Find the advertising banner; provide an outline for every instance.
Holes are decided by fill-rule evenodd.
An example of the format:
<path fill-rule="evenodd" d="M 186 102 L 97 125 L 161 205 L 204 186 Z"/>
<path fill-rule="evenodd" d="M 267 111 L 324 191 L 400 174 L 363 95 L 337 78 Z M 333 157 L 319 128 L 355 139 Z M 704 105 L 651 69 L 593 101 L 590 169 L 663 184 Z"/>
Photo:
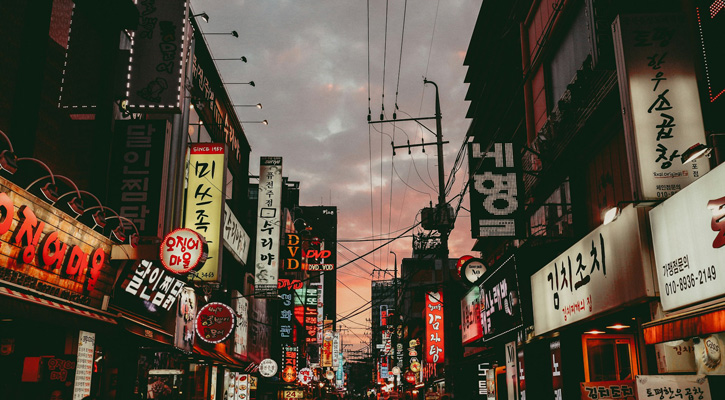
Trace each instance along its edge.
<path fill-rule="evenodd" d="M 286 286 L 278 289 L 278 295 L 281 301 L 280 301 L 278 309 L 279 315 L 279 333 L 280 343 L 283 345 L 292 345 L 296 339 L 293 334 L 294 330 L 293 311 L 294 313 L 294 289 L 290 286 Z"/>
<path fill-rule="evenodd" d="M 90 395 L 94 361 L 95 357 L 95 333 L 83 331 L 79 331 L 78 349 L 75 378 L 73 393 L 73 400 L 81 400 L 86 396 Z"/>
<path fill-rule="evenodd" d="M 109 179 L 109 206 L 118 211 L 119 215 L 133 221 L 142 237 L 163 237 L 162 219 L 165 203 L 163 196 L 166 190 L 168 171 L 168 144 L 171 138 L 171 124 L 165 119 L 159 120 L 115 120 L 115 140 L 112 159 L 113 170 Z"/>
<path fill-rule="evenodd" d="M 282 347 L 282 353 L 280 373 L 280 377 L 284 382 L 291 383 L 295 382 L 297 380 L 298 370 L 298 361 L 299 347 L 295 346 L 286 346 L 286 345 Z"/>
<path fill-rule="evenodd" d="M 261 298 L 277 298 L 278 269 L 282 214 L 281 209 L 282 177 L 282 157 L 260 157 L 259 189 L 258 193 L 256 257 L 255 262 L 255 296 Z"/>
<path fill-rule="evenodd" d="M 334 337 L 332 331 L 326 330 L 323 335 L 322 351 L 321 364 L 322 367 L 332 367 L 332 350 Z"/>
<path fill-rule="evenodd" d="M 483 337 L 481 321 L 481 305 L 480 288 L 477 286 L 473 286 L 461 300 L 461 318 L 462 344 L 467 344 Z"/>
<path fill-rule="evenodd" d="M 302 249 L 300 237 L 298 234 L 290 233 L 285 233 L 286 238 L 284 250 L 284 263 L 283 270 L 290 271 L 300 270 L 302 263 Z"/>
<path fill-rule="evenodd" d="M 470 178 L 471 229 L 473 238 L 486 237 L 506 237 L 515 238 L 524 234 L 523 220 L 520 215 L 519 201 L 524 192 L 521 174 L 522 169 L 520 153 L 512 143 L 494 143 L 491 151 L 487 152 L 480 143 L 471 142 L 468 149 Z"/>
<path fill-rule="evenodd" d="M 516 257 L 512 255 L 497 267 L 480 285 L 481 308 L 480 317 L 484 341 L 489 341 L 501 335 L 512 331 L 522 326 L 516 264 Z"/>
<path fill-rule="evenodd" d="M 174 346 L 179 349 L 188 354 L 192 352 L 195 338 L 194 323 L 197 310 L 197 305 L 196 296 L 193 288 L 189 287 L 184 287 L 181 292 L 178 303 L 175 321 L 175 327 Z"/>
<path fill-rule="evenodd" d="M 184 281 L 177 279 L 175 275 L 168 272 L 161 266 L 147 260 L 140 260 L 135 267 L 124 280 L 120 287 L 127 293 L 138 298 L 138 303 L 148 302 L 157 307 L 164 309 L 168 311 L 172 309 L 177 299 L 186 285 Z"/>
<path fill-rule="evenodd" d="M 719 166 L 689 186 L 651 210 L 650 219 L 660 295 L 663 309 L 669 311 L 725 295 L 725 276 L 717 272 L 725 270 L 725 219 L 725 186 L 721 185 L 725 177 L 725 167 Z"/>
<path fill-rule="evenodd" d="M 228 249 L 235 259 L 243 265 L 246 265 L 249 250 L 250 238 L 228 205 L 225 202 L 224 207 L 224 221 L 223 236 L 224 246 Z"/>
<path fill-rule="evenodd" d="M 612 25 L 620 95 L 632 185 L 636 200 L 667 198 L 682 189 L 709 171 L 708 160 L 696 160 L 684 165 L 680 156 L 693 144 L 706 142 L 698 89 L 689 34 L 680 14 L 633 14 L 618 16 Z"/>
<path fill-rule="evenodd" d="M 552 382 L 553 388 L 553 399 L 562 399 L 563 381 L 561 365 L 562 360 L 561 353 L 561 343 L 558 339 L 550 342 L 549 347 L 550 347 L 551 359 Z"/>
<path fill-rule="evenodd" d="M 168 0 L 163 2 L 142 1 L 137 4 L 140 22 L 137 29 L 131 32 L 131 52 L 126 94 L 129 108 L 143 110 L 143 112 L 169 112 L 178 111 L 181 106 L 181 90 L 186 51 L 188 44 L 188 2 L 184 0 Z"/>
<path fill-rule="evenodd" d="M 196 276 L 205 282 L 219 282 L 221 278 L 222 211 L 225 198 L 225 171 L 226 159 L 224 146 L 220 144 L 208 143 L 204 144 L 192 144 L 189 151 L 188 180 L 186 194 L 186 207 L 184 223 L 184 227 L 192 229 L 204 237 L 208 246 L 208 256 L 203 266 L 198 271 Z"/>
<path fill-rule="evenodd" d="M 635 392 L 634 381 L 632 380 L 625 380 L 621 381 L 584 382 L 580 383 L 582 400 L 637 400 Z"/>
<path fill-rule="evenodd" d="M 339 332 L 333 332 L 332 358 L 332 366 L 333 370 L 337 371 L 340 366 L 340 337 Z"/>
<path fill-rule="evenodd" d="M 425 359 L 427 363 L 435 364 L 444 362 L 444 325 L 443 296 L 441 291 L 437 292 L 427 292 L 425 302 L 426 339 Z"/>
<path fill-rule="evenodd" d="M 537 272 L 531 276 L 533 307 L 535 333 L 539 335 L 636 300 L 655 295 L 655 287 L 649 245 L 648 231 L 645 225 L 644 210 L 630 205 L 622 210 L 621 215 L 611 223 L 600 226 Z"/>
<path fill-rule="evenodd" d="M 248 322 L 249 304 L 248 299 L 244 297 L 237 291 L 232 291 L 232 306 L 235 311 L 238 320 L 235 328 L 234 335 L 233 355 L 243 360 L 247 360 L 248 346 Z"/>
<path fill-rule="evenodd" d="M 712 400 L 708 379 L 707 375 L 637 375 L 635 381 L 637 396 L 638 400 L 655 399 L 664 398 L 665 395 L 675 398 L 706 400 Z"/>

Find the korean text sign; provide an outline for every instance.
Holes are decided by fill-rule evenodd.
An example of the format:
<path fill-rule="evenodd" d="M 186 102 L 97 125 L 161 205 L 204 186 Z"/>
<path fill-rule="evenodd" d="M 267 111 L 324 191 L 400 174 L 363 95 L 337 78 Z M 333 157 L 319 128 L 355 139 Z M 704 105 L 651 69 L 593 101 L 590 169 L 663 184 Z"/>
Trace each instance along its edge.
<path fill-rule="evenodd" d="M 426 362 L 435 364 L 444 362 L 444 325 L 443 294 L 440 290 L 439 292 L 426 292 L 425 309 L 426 335 L 426 345 L 425 352 Z"/>
<path fill-rule="evenodd" d="M 223 237 L 224 245 L 240 263 L 246 265 L 250 242 L 250 237 L 239 222 L 229 206 L 225 202 Z"/>
<path fill-rule="evenodd" d="M 73 400 L 80 400 L 91 393 L 91 382 L 92 378 L 95 354 L 95 333 L 83 331 L 79 331 L 78 350 L 75 379 L 73 393 Z"/>
<path fill-rule="evenodd" d="M 114 175 L 110 180 L 109 192 L 110 206 L 118 211 L 120 216 L 130 219 L 138 229 L 141 236 L 163 236 L 160 219 L 164 212 L 164 204 L 163 197 L 166 190 L 168 163 L 164 162 L 168 150 L 166 144 L 171 134 L 171 124 L 165 120 L 120 120 L 115 122 L 116 139 L 113 152 Z"/>
<path fill-rule="evenodd" d="M 225 184 L 226 160 L 224 146 L 220 144 L 208 143 L 191 145 L 189 156 L 188 183 L 186 195 L 186 206 L 184 226 L 195 231 L 204 237 L 208 246 L 208 257 L 203 267 L 198 270 L 197 274 L 203 281 L 214 282 L 220 281 L 221 272 L 222 214 L 225 197 Z"/>
<path fill-rule="evenodd" d="M 670 398 L 678 398 L 700 400 L 712 400 L 708 379 L 706 375 L 637 375 L 635 381 L 638 400 Z"/>
<path fill-rule="evenodd" d="M 480 318 L 484 342 L 493 339 L 522 325 L 515 256 L 511 256 L 498 266 L 480 285 L 481 306 L 480 311 Z"/>
<path fill-rule="evenodd" d="M 141 108 L 148 110 L 169 111 L 180 107 L 181 100 L 180 96 L 186 49 L 188 42 L 187 26 L 188 4 L 187 0 L 171 0 L 165 1 L 148 0 L 138 2 L 139 20 L 138 28 L 132 32 L 130 61 L 126 95 L 130 108 Z"/>
<path fill-rule="evenodd" d="M 480 290 L 478 286 L 473 286 L 461 300 L 461 322 L 462 344 L 466 344 L 481 338 L 483 336 L 481 322 L 481 303 Z"/>
<path fill-rule="evenodd" d="M 469 165 L 471 185 L 470 195 L 471 211 L 471 223 L 472 237 L 516 237 L 523 232 L 522 220 L 519 216 L 519 200 L 524 191 L 521 180 L 521 163 L 519 154 L 512 143 L 495 143 L 490 151 L 483 149 L 480 143 L 474 142 L 469 144 Z"/>
<path fill-rule="evenodd" d="M 261 297 L 276 298 L 277 292 L 280 239 L 281 235 L 281 220 L 282 157 L 260 157 L 260 169 L 257 216 L 257 231 L 255 269 L 255 297 Z"/>
<path fill-rule="evenodd" d="M 129 274 L 121 287 L 128 293 L 138 298 L 139 302 L 144 301 L 148 302 L 167 311 L 171 310 L 185 285 L 185 283 L 159 265 L 155 265 L 152 261 L 141 260 Z"/>
<path fill-rule="evenodd" d="M 696 160 L 687 164 L 682 163 L 681 154 L 695 143 L 705 143 L 704 129 L 693 58 L 689 51 L 690 44 L 686 27 L 679 15 L 669 14 L 645 15 L 619 15 L 612 25 L 616 52 L 618 77 L 631 174 L 634 193 L 641 199 L 659 199 L 668 197 L 685 187 L 708 171 L 708 161 Z"/>
<path fill-rule="evenodd" d="M 725 291 L 725 275 L 717 273 L 725 267 L 725 189 L 722 183 L 725 178 L 725 167 L 720 166 L 650 211 L 650 217 L 656 266 L 662 306 L 665 311 L 672 310 L 724 295 Z"/>
<path fill-rule="evenodd" d="M 232 305 L 235 311 L 237 318 L 237 325 L 234 332 L 234 337 L 233 354 L 241 359 L 246 360 L 248 355 L 248 323 L 249 301 L 238 292 L 236 291 L 232 291 L 233 298 Z"/>
<path fill-rule="evenodd" d="M 533 308 L 535 333 L 539 335 L 614 308 L 623 304 L 656 294 L 647 234 L 644 218 L 645 209 L 630 206 L 622 210 L 620 216 L 610 224 L 600 226 L 533 275 L 531 277 Z"/>
<path fill-rule="evenodd" d="M 616 399 L 627 400 L 636 400 L 635 388 L 633 380 L 625 380 L 621 381 L 611 381 L 589 382 L 580 382 L 581 396 L 581 400 L 612 400 Z"/>

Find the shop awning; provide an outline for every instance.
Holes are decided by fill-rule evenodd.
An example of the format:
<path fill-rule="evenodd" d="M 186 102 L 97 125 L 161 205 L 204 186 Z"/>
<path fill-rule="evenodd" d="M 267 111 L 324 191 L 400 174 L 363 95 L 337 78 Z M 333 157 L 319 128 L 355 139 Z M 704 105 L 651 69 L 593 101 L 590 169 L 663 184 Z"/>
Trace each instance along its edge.
<path fill-rule="evenodd" d="M 4 295 L 12 298 L 26 301 L 35 304 L 41 305 L 63 311 L 113 324 L 117 323 L 113 318 L 91 311 L 81 308 L 68 305 L 15 290 L 5 286 L 0 286 L 0 295 Z"/>
<path fill-rule="evenodd" d="M 166 332 L 158 326 L 155 326 L 149 323 L 146 323 L 134 317 L 119 313 L 119 320 L 127 331 L 138 336 L 166 345 L 173 346 L 174 342 L 173 335 Z"/>
<path fill-rule="evenodd" d="M 725 331 L 725 302 L 721 302 L 709 306 L 686 312 L 685 312 L 642 324 L 644 337 L 646 344 L 655 344 L 674 340 L 678 340 Z"/>

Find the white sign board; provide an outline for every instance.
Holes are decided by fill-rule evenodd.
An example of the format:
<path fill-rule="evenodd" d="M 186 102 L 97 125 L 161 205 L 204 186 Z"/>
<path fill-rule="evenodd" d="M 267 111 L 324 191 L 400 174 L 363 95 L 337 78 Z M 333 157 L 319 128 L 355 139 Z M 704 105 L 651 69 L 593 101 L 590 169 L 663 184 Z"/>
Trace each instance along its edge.
<path fill-rule="evenodd" d="M 77 360 L 74 386 L 73 393 L 73 400 L 81 400 L 86 396 L 90 395 L 95 349 L 95 333 L 88 332 L 80 330 L 79 334 Z"/>
<path fill-rule="evenodd" d="M 241 264 L 246 265 L 247 258 L 249 250 L 250 237 L 239 222 L 229 206 L 225 204 L 224 216 L 223 239 L 224 245 Z"/>
<path fill-rule="evenodd" d="M 704 128 L 689 34 L 680 16 L 673 14 L 643 15 L 619 15 L 612 26 L 622 109 L 632 183 L 636 199 L 660 199 L 669 197 L 709 171 L 708 162 L 704 159 L 683 165 L 681 158 L 682 153 L 695 143 L 705 143 Z"/>
<path fill-rule="evenodd" d="M 510 400 L 518 400 L 517 390 L 518 392 L 517 367 L 517 357 L 516 342 L 510 342 L 505 344 L 506 375 L 506 379 L 508 398 Z"/>
<path fill-rule="evenodd" d="M 533 306 L 535 333 L 539 335 L 612 309 L 620 305 L 649 296 L 656 296 L 649 245 L 648 231 L 644 221 L 645 210 L 630 205 L 622 211 L 620 216 L 610 224 L 601 226 L 593 231 L 540 270 L 531 276 Z"/>
<path fill-rule="evenodd" d="M 725 266 L 725 220 L 721 219 L 725 214 L 725 186 L 722 181 L 725 177 L 725 167 L 720 166 L 672 197 L 650 211 L 650 216 L 654 251 L 661 302 L 665 312 L 725 295 L 725 277 L 721 272 Z"/>
<path fill-rule="evenodd" d="M 282 192 L 282 157 L 260 157 L 260 170 L 258 194 L 257 225 L 255 272 L 255 298 L 277 298 L 278 270 L 281 226 L 282 222 L 281 202 Z"/>
<path fill-rule="evenodd" d="M 709 386 L 707 376 L 703 375 L 637 375 L 635 382 L 637 393 L 638 400 L 670 398 L 675 398 L 707 400 L 712 400 Z"/>
<path fill-rule="evenodd" d="M 248 299 L 244 297 L 237 291 L 232 291 L 233 299 L 233 308 L 237 316 L 237 325 L 234 334 L 233 354 L 245 360 L 247 359 L 248 351 L 248 320 L 249 304 Z"/>

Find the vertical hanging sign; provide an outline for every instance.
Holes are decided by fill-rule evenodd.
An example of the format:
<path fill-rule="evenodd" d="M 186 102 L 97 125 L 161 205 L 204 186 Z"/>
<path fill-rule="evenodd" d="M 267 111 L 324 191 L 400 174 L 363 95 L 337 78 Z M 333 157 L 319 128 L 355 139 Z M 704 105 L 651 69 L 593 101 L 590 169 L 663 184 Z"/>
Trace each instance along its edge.
<path fill-rule="evenodd" d="M 226 159 L 224 146 L 220 144 L 208 143 L 191 145 L 189 152 L 188 181 L 186 192 L 186 206 L 184 226 L 195 231 L 204 237 L 208 245 L 208 257 L 202 268 L 197 272 L 197 276 L 206 282 L 219 282 L 221 278 L 222 215 L 225 196 L 225 183 Z"/>
<path fill-rule="evenodd" d="M 488 152 L 482 149 L 481 143 L 473 142 L 469 144 L 470 195 L 472 237 L 510 237 L 514 238 L 522 235 L 524 229 L 523 220 L 520 216 L 519 198 L 523 193 L 521 158 L 513 143 L 494 143 L 492 151 Z"/>
<path fill-rule="evenodd" d="M 255 297 L 260 298 L 277 298 L 279 250 L 279 242 L 281 231 L 281 199 L 282 177 L 282 157 L 260 157 L 260 166 L 257 220 L 256 257 L 255 262 Z"/>
<path fill-rule="evenodd" d="M 686 26 L 677 14 L 660 14 L 646 15 L 619 15 L 612 25 L 625 133 L 633 190 L 636 200 L 667 198 L 709 171 L 709 162 L 696 160 L 683 165 L 682 155 L 689 147 L 697 143 L 705 143 L 705 134 L 695 70 L 689 48 L 691 47 Z"/>
<path fill-rule="evenodd" d="M 425 352 L 426 362 L 434 364 L 444 362 L 444 318 L 442 292 L 430 292 L 426 293 L 426 303 L 425 311 L 426 315 L 425 319 L 426 323 L 426 348 Z"/>
<path fill-rule="evenodd" d="M 93 369 L 95 346 L 95 333 L 88 332 L 80 330 L 79 333 L 78 348 L 75 379 L 73 394 L 73 400 L 81 400 L 90 394 L 91 390 L 91 382 Z"/>

